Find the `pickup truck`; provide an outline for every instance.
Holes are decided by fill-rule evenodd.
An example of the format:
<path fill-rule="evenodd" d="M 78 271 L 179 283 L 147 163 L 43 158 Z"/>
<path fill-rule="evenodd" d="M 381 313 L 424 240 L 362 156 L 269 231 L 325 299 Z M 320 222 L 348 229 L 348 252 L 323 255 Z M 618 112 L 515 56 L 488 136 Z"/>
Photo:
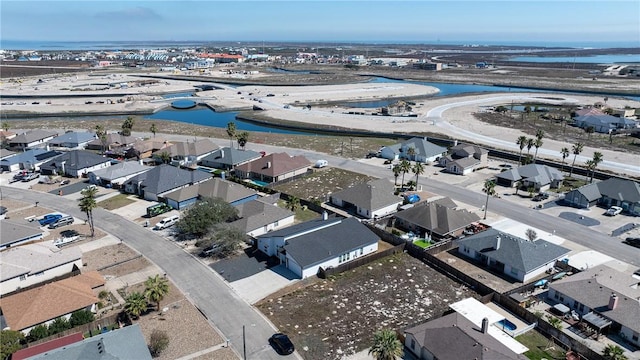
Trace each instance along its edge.
<path fill-rule="evenodd" d="M 61 218 L 62 218 L 62 214 L 48 214 L 43 216 L 43 218 L 38 220 L 40 225 L 43 226 L 48 225 L 52 223 Z"/>

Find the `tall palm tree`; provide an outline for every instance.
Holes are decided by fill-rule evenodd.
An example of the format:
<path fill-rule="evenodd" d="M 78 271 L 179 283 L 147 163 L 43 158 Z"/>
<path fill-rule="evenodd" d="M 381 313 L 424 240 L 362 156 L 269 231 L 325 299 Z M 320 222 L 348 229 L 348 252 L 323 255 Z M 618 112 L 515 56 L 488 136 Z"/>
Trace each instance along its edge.
<path fill-rule="evenodd" d="M 152 123 L 152 125 L 150 127 L 150 132 L 154 133 L 153 134 L 154 139 L 155 138 L 157 130 L 157 128 L 155 124 L 156 123 Z"/>
<path fill-rule="evenodd" d="M 167 279 L 158 275 L 153 276 L 155 277 L 148 277 L 144 284 L 145 286 L 145 292 L 144 294 L 148 300 L 157 304 L 157 311 L 161 310 L 160 309 L 160 302 L 163 300 L 164 296 L 168 294 L 169 290 L 169 285 Z"/>
<path fill-rule="evenodd" d="M 395 181 L 394 180 L 394 184 L 397 188 L 397 180 L 399 176 L 402 171 L 399 164 L 394 164 L 391 169 L 394 175 Z"/>
<path fill-rule="evenodd" d="M 158 159 L 160 159 L 163 164 L 167 164 L 171 162 L 171 154 L 167 151 L 162 151 L 157 155 Z"/>
<path fill-rule="evenodd" d="M 125 120 L 122 125 L 122 132 L 121 132 L 123 136 L 130 136 L 132 130 L 135 123 L 135 119 L 131 116 L 128 116 Z"/>
<path fill-rule="evenodd" d="M 246 131 L 242 131 L 244 132 L 240 132 L 237 136 L 238 146 L 244 150 L 249 138 L 249 133 Z"/>
<path fill-rule="evenodd" d="M 534 160 L 534 164 L 537 158 L 538 149 L 542 146 L 543 142 L 541 138 L 536 138 L 533 145 L 535 146 L 535 151 Z"/>
<path fill-rule="evenodd" d="M 486 200 L 484 210 L 484 217 L 482 217 L 486 220 L 487 211 L 489 198 L 490 196 L 494 196 L 496 195 L 496 191 L 495 190 L 496 184 L 494 180 L 490 179 L 489 179 L 485 181 L 482 191 L 487 194 L 486 195 Z"/>
<path fill-rule="evenodd" d="M 408 160 L 413 160 L 415 161 L 416 150 L 413 146 L 409 146 L 407 150 L 407 156 Z"/>
<path fill-rule="evenodd" d="M 3 131 L 7 132 L 8 131 L 10 127 L 9 122 L 5 121 L 3 121 L 1 125 Z"/>
<path fill-rule="evenodd" d="M 96 135 L 100 141 L 101 142 L 102 152 L 104 153 L 106 149 L 106 131 L 103 125 L 96 125 L 95 129 Z"/>
<path fill-rule="evenodd" d="M 536 132 L 536 139 L 542 140 L 543 139 L 545 134 L 544 131 L 545 130 L 539 129 Z"/>
<path fill-rule="evenodd" d="M 603 161 L 603 154 L 600 152 L 594 152 L 593 157 L 591 160 L 590 169 L 591 169 L 590 184 L 593 180 L 593 179 L 596 167 Z"/>
<path fill-rule="evenodd" d="M 527 148 L 527 155 L 531 154 L 530 153 L 530 149 L 534 146 L 535 140 L 532 138 L 527 138 L 526 146 Z"/>
<path fill-rule="evenodd" d="M 572 147 L 572 154 L 574 154 L 574 158 L 571 167 L 571 169 L 569 177 L 572 177 L 574 167 L 577 156 L 583 151 L 584 145 L 583 143 L 577 142 L 579 143 L 575 143 Z"/>
<path fill-rule="evenodd" d="M 617 345 L 612 344 L 608 344 L 603 350 L 603 355 L 605 359 L 610 360 L 625 360 L 629 359 L 624 355 L 624 350 L 620 347 Z"/>
<path fill-rule="evenodd" d="M 401 160 L 399 164 L 400 170 L 402 173 L 402 181 L 401 185 L 404 189 L 404 180 L 405 174 L 411 170 L 411 164 L 408 160 L 404 159 L 402 160 Z"/>
<path fill-rule="evenodd" d="M 415 174 L 416 178 L 416 191 L 418 188 L 418 184 L 419 176 L 423 174 L 425 171 L 424 165 L 420 162 L 415 162 L 413 167 L 412 168 L 412 172 Z"/>
<path fill-rule="evenodd" d="M 403 344 L 398 340 L 394 331 L 390 329 L 384 329 L 374 333 L 373 343 L 368 353 L 369 355 L 373 355 L 374 359 L 379 360 L 394 360 L 403 355 Z"/>
<path fill-rule="evenodd" d="M 563 171 L 565 160 L 568 157 L 570 153 L 569 149 L 567 147 L 563 147 L 560 152 L 561 152 L 562 158 L 562 162 L 561 171 Z"/>
<path fill-rule="evenodd" d="M 520 149 L 519 158 L 519 164 L 522 164 L 521 159 L 522 153 L 527 144 L 527 137 L 525 136 L 519 136 L 516 142 L 517 146 L 518 144 Z"/>
<path fill-rule="evenodd" d="M 232 149 L 233 145 L 233 139 L 235 138 L 237 130 L 236 128 L 236 124 L 233 122 L 229 122 L 227 125 L 227 127 L 226 132 L 230 139 L 230 146 Z"/>
<path fill-rule="evenodd" d="M 132 292 L 125 300 L 124 308 L 125 312 L 134 318 L 138 318 L 142 314 L 147 311 L 148 307 L 147 299 L 142 293 L 138 292 Z"/>
<path fill-rule="evenodd" d="M 294 212 L 300 207 L 300 199 L 294 196 L 290 196 L 288 202 L 287 200 L 286 206 L 287 208 Z"/>
<path fill-rule="evenodd" d="M 94 237 L 95 231 L 93 219 L 92 212 L 97 206 L 95 196 L 98 190 L 95 186 L 85 188 L 81 192 L 82 197 L 79 201 L 79 206 L 80 210 L 84 212 L 87 216 L 87 220 L 89 224 L 91 233 L 91 237 Z"/>

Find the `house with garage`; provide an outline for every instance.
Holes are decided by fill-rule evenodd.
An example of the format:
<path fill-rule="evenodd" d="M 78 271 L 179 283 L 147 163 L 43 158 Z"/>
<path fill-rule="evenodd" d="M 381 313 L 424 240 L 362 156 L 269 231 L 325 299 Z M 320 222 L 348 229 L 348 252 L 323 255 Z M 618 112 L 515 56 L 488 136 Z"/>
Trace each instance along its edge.
<path fill-rule="evenodd" d="M 294 225 L 278 230 L 272 231 L 257 237 L 257 249 L 269 256 L 276 257 L 290 270 L 303 279 L 317 274 L 320 268 L 326 269 L 330 267 L 335 267 L 354 260 L 360 257 L 376 252 L 378 248 L 378 236 L 355 218 L 329 218 L 325 213 L 322 218 Z"/>
<path fill-rule="evenodd" d="M 446 154 L 447 150 L 446 148 L 435 144 L 428 141 L 427 138 L 419 137 L 415 137 L 400 143 L 383 147 L 380 151 L 379 156 L 392 161 L 405 159 L 411 161 L 426 163 L 434 162 L 435 161 L 442 156 Z"/>
<path fill-rule="evenodd" d="M 625 213 L 636 216 L 640 216 L 640 183 L 630 180 L 615 178 L 610 178 L 600 182 L 588 184 L 577 189 L 572 190 L 565 195 L 564 202 L 568 205 L 580 208 L 588 208 L 596 204 L 606 208 L 613 206 L 620 206 Z"/>
<path fill-rule="evenodd" d="M 54 149 L 72 150 L 77 149 L 85 149 L 89 142 L 97 139 L 95 133 L 85 132 L 79 132 L 69 131 L 52 139 L 47 142 L 49 148 Z"/>
<path fill-rule="evenodd" d="M 0 220 L 0 250 L 4 250 L 13 247 L 25 244 L 42 239 L 44 232 L 37 226 L 23 220 L 5 219 Z"/>
<path fill-rule="evenodd" d="M 596 205 L 602 196 L 597 183 L 591 183 L 576 189 L 572 190 L 565 194 L 563 201 L 566 205 L 572 206 L 578 208 L 589 208 L 592 206 Z"/>
<path fill-rule="evenodd" d="M 17 290 L 30 287 L 37 284 L 49 281 L 58 277 L 70 274 L 74 272 L 79 272 L 82 267 L 82 253 L 78 247 L 74 246 L 59 248 L 50 243 L 37 243 L 14 247 L 2 252 L 2 256 L 0 259 L 0 296 L 4 296 Z"/>
<path fill-rule="evenodd" d="M 144 165 L 137 161 L 123 161 L 119 163 L 102 169 L 89 172 L 88 176 L 90 183 L 105 186 L 119 188 L 129 179 L 152 169 L 152 167 Z"/>
<path fill-rule="evenodd" d="M 410 208 L 400 211 L 394 215 L 394 223 L 396 227 L 412 232 L 422 238 L 428 238 L 436 240 L 455 238 L 461 235 L 467 226 L 480 220 L 479 216 L 464 209 L 457 210 L 440 203 L 437 201 L 422 203 Z"/>
<path fill-rule="evenodd" d="M 200 161 L 200 165 L 213 168 L 225 170 L 230 170 L 241 165 L 258 159 L 262 157 L 262 154 L 251 150 L 241 150 L 230 147 L 223 147 L 206 156 Z"/>
<path fill-rule="evenodd" d="M 503 274 L 518 281 L 525 283 L 553 268 L 556 262 L 569 254 L 570 250 L 542 239 L 531 241 L 491 228 L 476 234 L 458 240 L 458 253 L 476 261 L 483 266 Z"/>
<path fill-rule="evenodd" d="M 488 150 L 487 150 L 476 145 L 464 144 L 460 144 L 451 147 L 447 155 L 440 157 L 439 162 L 438 160 L 439 165 L 445 168 L 447 172 L 460 175 L 466 175 L 478 169 L 483 168 L 488 166 Z"/>
<path fill-rule="evenodd" d="M 599 334 L 614 334 L 640 348 L 640 279 L 628 273 L 624 273 L 605 265 L 600 265 L 551 283 L 549 287 L 548 299 L 561 303 L 575 311 L 581 316 L 582 322 L 595 332 Z"/>
<path fill-rule="evenodd" d="M 133 144 L 129 146 L 123 150 L 124 157 L 128 159 L 134 159 L 138 160 L 151 158 L 152 154 L 156 152 L 161 153 L 161 151 L 174 144 L 164 139 L 154 137 L 154 138 L 143 140 L 138 140 Z"/>
<path fill-rule="evenodd" d="M 107 152 L 116 152 L 123 151 L 127 148 L 133 145 L 139 139 L 132 136 L 125 136 L 118 133 L 110 133 L 105 135 L 104 139 L 97 138 L 89 142 L 86 147 L 87 150 L 95 150 Z"/>
<path fill-rule="evenodd" d="M 330 203 L 367 219 L 371 219 L 383 217 L 397 211 L 399 205 L 403 204 L 403 199 L 394 194 L 395 190 L 393 183 L 386 179 L 377 179 L 336 192 L 330 195 Z"/>
<path fill-rule="evenodd" d="M 622 129 L 632 129 L 638 127 L 638 123 L 634 120 L 621 117 L 612 116 L 607 114 L 597 115 L 590 115 L 579 116 L 574 118 L 575 126 L 584 129 L 592 128 L 595 132 L 602 133 L 610 133 L 608 132 Z"/>
<path fill-rule="evenodd" d="M 200 160 L 220 148 L 219 146 L 208 139 L 201 139 L 194 142 L 177 142 L 163 149 L 156 151 L 153 155 L 157 163 L 162 163 L 161 154 L 167 153 L 170 158 L 170 164 L 176 166 L 184 166 L 188 167 L 197 164 Z"/>
<path fill-rule="evenodd" d="M 154 167 L 150 170 L 137 175 L 131 178 L 124 183 L 124 190 L 126 193 L 135 194 L 149 201 L 158 201 L 172 191 L 188 187 L 205 181 L 213 177 L 212 175 L 202 171 L 192 171 L 179 168 L 166 164 Z"/>
<path fill-rule="evenodd" d="M 96 296 L 98 292 L 104 288 L 105 280 L 96 270 L 78 275 L 3 297 L 0 306 L 4 322 L 9 329 L 23 332 L 26 336 L 34 326 L 45 324 L 49 326 L 56 318 L 63 317 L 68 320 L 73 312 L 81 310 L 96 312 L 99 300 Z"/>
<path fill-rule="evenodd" d="M 238 211 L 239 218 L 235 221 L 231 222 L 230 225 L 244 232 L 251 237 L 255 237 L 292 225 L 295 219 L 295 214 L 291 211 L 287 209 L 279 207 L 276 203 L 267 201 L 273 197 L 267 197 L 241 203 L 235 206 Z"/>
<path fill-rule="evenodd" d="M 533 164 L 529 164 L 516 168 L 501 172 L 495 176 L 497 185 L 508 187 L 515 187 L 521 184 L 523 188 L 528 188 L 532 187 L 535 191 L 544 191 L 550 188 L 557 188 L 561 186 L 564 176 L 559 170 L 545 165 Z"/>
<path fill-rule="evenodd" d="M 191 205 L 195 204 L 197 200 L 204 197 L 209 198 L 220 198 L 233 206 L 257 199 L 259 198 L 259 194 L 254 190 L 248 188 L 240 184 L 219 178 L 209 178 L 206 180 L 188 187 L 184 187 L 170 192 L 163 196 L 167 204 L 178 210 L 183 209 Z"/>
<path fill-rule="evenodd" d="M 306 173 L 311 169 L 312 163 L 302 155 L 292 156 L 286 153 L 274 153 L 237 166 L 235 170 L 235 175 L 240 178 L 255 180 L 266 183 L 272 183 L 295 177 Z"/>
<path fill-rule="evenodd" d="M 57 132 L 39 129 L 38 129 L 25 132 L 18 135 L 9 140 L 8 139 L 8 144 L 11 149 L 15 149 L 26 150 L 31 148 L 40 147 L 44 147 L 47 142 L 58 136 Z"/>
<path fill-rule="evenodd" d="M 0 162 L 0 168 L 4 171 L 8 171 L 10 172 L 20 170 L 28 170 L 35 171 L 39 170 L 41 165 L 53 159 L 62 154 L 61 151 L 48 150 L 40 148 L 35 148 L 33 149 L 29 149 L 23 152 L 14 154 L 14 155 L 4 158 Z"/>
<path fill-rule="evenodd" d="M 111 159 L 85 150 L 72 150 L 61 155 L 41 165 L 40 170 L 42 175 L 63 175 L 78 178 L 88 176 L 88 173 L 94 171 L 106 168 L 111 166 Z"/>

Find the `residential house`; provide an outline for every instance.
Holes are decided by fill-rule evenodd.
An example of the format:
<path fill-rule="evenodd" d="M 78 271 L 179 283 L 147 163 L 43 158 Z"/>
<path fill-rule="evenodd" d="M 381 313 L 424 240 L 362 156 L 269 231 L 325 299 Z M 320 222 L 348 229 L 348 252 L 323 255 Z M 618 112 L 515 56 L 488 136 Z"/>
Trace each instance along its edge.
<path fill-rule="evenodd" d="M 394 215 L 396 227 L 402 228 L 424 238 L 431 238 L 437 240 L 448 238 L 454 238 L 462 235 L 465 228 L 471 224 L 480 220 L 479 216 L 466 210 L 456 210 L 441 204 L 436 201 L 417 205 L 408 209 L 403 210 Z"/>
<path fill-rule="evenodd" d="M 602 196 L 598 187 L 598 183 L 591 183 L 576 189 L 572 190 L 565 194 L 565 196 L 563 200 L 565 204 L 579 208 L 588 208 L 596 204 L 600 200 Z"/>
<path fill-rule="evenodd" d="M 448 155 L 440 157 L 439 162 L 440 166 L 445 167 L 446 171 L 452 173 L 460 175 L 466 175 L 478 169 L 483 168 L 488 166 L 488 150 L 475 145 L 462 144 L 451 147 Z"/>
<path fill-rule="evenodd" d="M 385 179 L 377 179 L 342 190 L 331 194 L 330 199 L 330 203 L 343 208 L 365 218 L 372 219 L 382 217 L 394 213 L 403 202 L 401 197 L 394 195 L 395 189 L 393 183 Z"/>
<path fill-rule="evenodd" d="M 191 171 L 175 167 L 167 164 L 163 164 L 143 173 L 137 175 L 131 178 L 124 183 L 124 188 L 125 192 L 135 194 L 147 200 L 153 201 L 157 201 L 168 193 L 172 191 L 190 186 L 210 179 L 213 175 L 200 171 Z"/>
<path fill-rule="evenodd" d="M 154 138 L 143 140 L 139 140 L 127 148 L 124 153 L 124 157 L 128 159 L 136 158 L 138 160 L 143 159 L 147 159 L 151 157 L 153 153 L 158 152 L 160 153 L 165 149 L 174 144 L 163 139 L 158 138 Z"/>
<path fill-rule="evenodd" d="M 199 161 L 219 148 L 220 147 L 208 139 L 201 139 L 194 142 L 178 142 L 161 150 L 157 151 L 153 154 L 157 162 L 161 162 L 160 157 L 162 153 L 168 153 L 171 159 L 171 164 L 175 166 L 187 166 L 196 165 Z"/>
<path fill-rule="evenodd" d="M 0 308 L 4 322 L 10 330 L 22 331 L 26 336 L 32 328 L 38 325 L 49 324 L 59 317 L 63 317 L 68 320 L 73 312 L 80 310 L 96 311 L 99 300 L 96 296 L 97 292 L 104 287 L 105 279 L 96 271 L 92 271 L 17 293 L 2 298 Z"/>
<path fill-rule="evenodd" d="M 613 206 L 621 206 L 625 212 L 631 215 L 640 216 L 640 183 L 635 181 L 616 178 L 610 178 L 600 182 L 589 184 L 573 190 L 569 192 L 565 195 L 564 202 L 569 205 L 581 208 L 587 208 L 596 204 L 606 208 Z"/>
<path fill-rule="evenodd" d="M 0 140 L 4 141 L 2 142 L 10 140 L 17 136 L 17 134 L 11 131 L 8 131 L 0 130 Z"/>
<path fill-rule="evenodd" d="M 600 133 L 608 133 L 620 129 L 632 129 L 638 127 L 638 123 L 634 120 L 621 117 L 612 116 L 607 114 L 601 115 L 585 115 L 574 118 L 575 125 L 583 129 L 593 128 L 594 131 Z"/>
<path fill-rule="evenodd" d="M 335 267 L 371 253 L 377 251 L 379 237 L 355 218 L 328 218 L 325 213 L 321 219 L 309 221 L 266 233 L 257 238 L 257 249 L 269 256 L 277 257 L 287 268 L 303 279 L 317 274 L 320 268 L 326 269 L 330 267 Z"/>
<path fill-rule="evenodd" d="M 636 346 L 640 346 L 640 279 L 629 274 L 620 272 L 605 265 L 600 265 L 551 283 L 549 287 L 548 298 L 563 304 L 577 312 L 588 326 L 599 333 L 606 333 L 615 334 Z"/>
<path fill-rule="evenodd" d="M 65 360 L 72 359 L 95 360 L 127 360 L 131 359 L 142 360 L 153 360 L 139 324 L 133 324 L 133 325 L 114 330 L 87 338 L 81 341 L 74 342 L 52 349 L 29 358 L 31 360 Z"/>
<path fill-rule="evenodd" d="M 491 228 L 482 232 L 458 240 L 458 253 L 475 260 L 488 267 L 520 282 L 526 282 L 540 275 L 553 268 L 557 260 L 566 257 L 570 250 L 542 239 L 530 241 Z"/>
<path fill-rule="evenodd" d="M 8 141 L 9 147 L 13 149 L 18 149 L 25 150 L 36 147 L 44 147 L 47 142 L 58 136 L 57 132 L 49 131 L 47 130 L 38 129 L 34 130 L 31 130 L 24 133 L 18 135 Z"/>
<path fill-rule="evenodd" d="M 170 192 L 164 195 L 167 204 L 179 210 L 194 204 L 199 199 L 203 197 L 214 198 L 220 198 L 233 206 L 257 199 L 259 196 L 257 192 L 240 184 L 218 178 L 210 178 L 205 181 L 191 186 L 178 189 Z"/>
<path fill-rule="evenodd" d="M 117 164 L 101 169 L 90 172 L 88 175 L 90 183 L 105 186 L 121 187 L 128 179 L 152 169 L 151 167 L 143 165 L 137 161 L 124 161 Z"/>
<path fill-rule="evenodd" d="M 74 343 L 82 341 L 85 338 L 81 332 L 77 332 L 72 334 L 34 345 L 19 350 L 15 352 L 10 356 L 10 360 L 25 360 L 33 357 L 37 355 L 49 352 L 49 351 L 64 347 Z"/>
<path fill-rule="evenodd" d="M 257 199 L 251 201 L 242 203 L 235 206 L 238 211 L 239 219 L 230 223 L 230 225 L 246 233 L 252 237 L 256 237 L 278 229 L 286 227 L 294 223 L 295 214 L 291 211 L 280 207 L 273 203 L 270 203 L 262 199 Z"/>
<path fill-rule="evenodd" d="M 4 171 L 14 171 L 22 169 L 35 171 L 39 170 L 41 165 L 49 161 L 62 154 L 62 152 L 58 151 L 48 150 L 40 148 L 33 149 L 29 149 L 23 152 L 4 158 L 0 162 L 0 168 Z"/>
<path fill-rule="evenodd" d="M 67 247 L 60 249 L 50 243 L 36 243 L 11 248 L 3 252 L 0 261 L 0 296 L 4 296 L 7 294 L 22 288 L 26 288 L 39 283 L 45 282 L 70 273 L 74 271 L 79 271 L 82 267 L 82 253 L 77 246 Z"/>
<path fill-rule="evenodd" d="M 435 161 L 447 152 L 446 148 L 432 143 L 421 137 L 415 137 L 400 143 L 389 146 L 383 147 L 380 152 L 380 157 L 390 160 L 407 159 L 405 160 L 427 163 Z"/>
<path fill-rule="evenodd" d="M 50 148 L 58 149 L 60 148 L 69 150 L 78 149 L 84 149 L 88 143 L 96 139 L 96 135 L 94 133 L 84 132 L 77 132 L 69 131 L 52 139 L 47 142 Z"/>
<path fill-rule="evenodd" d="M 44 232 L 38 227 L 24 221 L 15 221 L 12 219 L 4 219 L 0 221 L 0 250 L 4 250 L 8 248 L 28 243 L 34 241 L 42 239 Z"/>
<path fill-rule="evenodd" d="M 274 153 L 238 166 L 236 166 L 235 175 L 240 178 L 250 179 L 268 183 L 276 182 L 304 174 L 311 168 L 312 163 L 302 155 L 295 156 L 291 156 L 286 153 Z"/>
<path fill-rule="evenodd" d="M 73 150 L 63 154 L 41 165 L 40 168 L 41 174 L 46 175 L 64 175 L 78 178 L 85 176 L 90 172 L 106 168 L 111 166 L 111 159 L 85 150 Z"/>
<path fill-rule="evenodd" d="M 226 170 L 231 170 L 238 166 L 249 162 L 261 158 L 263 154 L 249 150 L 241 150 L 230 147 L 223 147 L 206 156 L 202 159 L 200 164 L 203 166 Z"/>
<path fill-rule="evenodd" d="M 602 115 L 606 115 L 600 108 L 592 107 L 588 107 L 574 111 L 574 117 L 578 117 L 591 115 L 596 116 Z"/>
<path fill-rule="evenodd" d="M 520 167 L 502 172 L 496 175 L 497 185 L 508 187 L 516 187 L 520 182 L 524 188 L 534 187 L 534 191 L 544 191 L 550 188 L 557 188 L 561 186 L 564 176 L 559 170 L 545 165 L 533 164 L 529 164 Z"/>
<path fill-rule="evenodd" d="M 87 144 L 86 149 L 91 150 L 95 150 L 109 152 L 122 152 L 135 143 L 138 139 L 132 136 L 125 136 L 118 133 L 109 133 L 111 134 L 106 134 L 104 140 L 100 139 L 99 138 L 91 141 Z"/>
<path fill-rule="evenodd" d="M 0 160 L 10 157 L 18 153 L 15 152 L 7 149 L 1 148 L 0 149 Z"/>

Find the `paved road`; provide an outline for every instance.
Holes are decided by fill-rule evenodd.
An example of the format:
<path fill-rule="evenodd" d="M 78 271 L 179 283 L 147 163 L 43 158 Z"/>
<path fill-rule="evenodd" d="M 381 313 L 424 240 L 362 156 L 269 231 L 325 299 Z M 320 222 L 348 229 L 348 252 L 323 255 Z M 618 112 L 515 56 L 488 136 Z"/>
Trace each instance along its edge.
<path fill-rule="evenodd" d="M 169 241 L 128 220 L 102 209 L 96 209 L 93 214 L 97 226 L 122 240 L 160 267 L 171 279 L 222 332 L 226 336 L 239 354 L 243 354 L 242 328 L 245 324 L 247 359 L 276 359 L 280 358 L 268 344 L 268 338 L 275 332 L 272 324 L 257 311 L 233 292 L 221 277 Z M 3 196 L 31 203 L 39 201 L 41 205 L 82 218 L 84 214 L 77 208 L 77 202 L 59 196 L 2 186 Z"/>

